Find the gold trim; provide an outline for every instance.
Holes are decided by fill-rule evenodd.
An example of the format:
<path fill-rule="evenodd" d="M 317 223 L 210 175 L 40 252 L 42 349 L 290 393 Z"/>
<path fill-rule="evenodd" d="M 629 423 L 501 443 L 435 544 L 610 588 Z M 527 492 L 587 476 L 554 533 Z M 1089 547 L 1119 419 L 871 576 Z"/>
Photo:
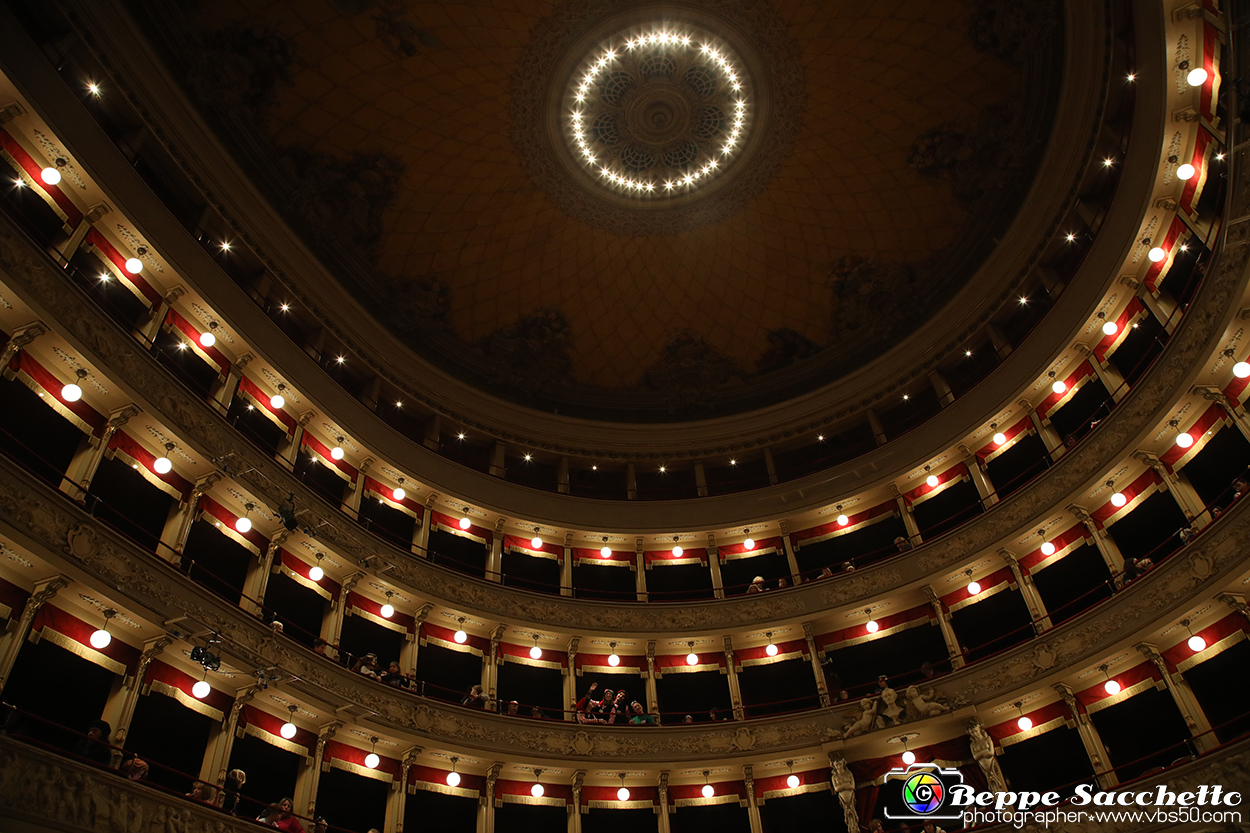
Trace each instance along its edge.
<path fill-rule="evenodd" d="M 682 807 L 707 806 L 711 806 L 721 804 L 737 804 L 745 806 L 746 802 L 743 802 L 737 792 L 718 795 L 714 795 L 711 799 L 702 797 L 677 799 L 673 800 L 673 808 L 678 809 Z"/>
<path fill-rule="evenodd" d="M 558 661 L 554 662 L 547 660 L 535 660 L 527 656 L 520 657 L 502 654 L 501 659 L 505 662 L 513 662 L 518 664 L 559 670 L 563 671 L 565 666 Z"/>
<path fill-rule="evenodd" d="M 294 433 L 294 428 L 282 421 L 280 417 L 270 411 L 267 402 L 263 403 L 252 394 L 240 385 L 237 390 L 237 395 L 244 397 L 253 404 L 254 408 L 260 412 L 277 426 L 282 429 L 285 435 L 289 436 Z"/>
<path fill-rule="evenodd" d="M 586 806 L 589 809 L 652 809 L 658 812 L 659 807 L 649 800 L 632 800 L 623 802 L 618 800 L 589 800 Z"/>
<path fill-rule="evenodd" d="M 739 667 L 745 667 L 770 664 L 797 659 L 807 659 L 801 650 L 791 652 L 779 653 L 775 656 L 765 656 L 760 658 L 750 659 L 741 659 L 738 663 Z"/>
<path fill-rule="evenodd" d="M 878 639 L 924 624 L 937 624 L 929 615 L 922 615 L 915 619 L 885 629 L 879 630 L 875 633 L 836 642 L 832 642 L 825 645 L 822 650 L 827 651 L 836 650 L 840 647 L 860 644 Z"/>
<path fill-rule="evenodd" d="M 1014 577 L 1006 578 L 999 584 L 991 588 L 983 588 L 979 593 L 974 596 L 970 596 L 963 600 L 947 606 L 948 611 L 952 613 L 958 610 L 978 602 L 998 593 L 1011 588 L 1014 583 Z"/>
<path fill-rule="evenodd" d="M 1156 680 L 1152 678 L 1148 678 L 1138 683 L 1123 689 L 1117 694 L 1107 697 L 1086 705 L 1085 709 L 1087 714 L 1093 714 L 1111 706 L 1116 705 L 1152 687 L 1161 690 L 1167 686 L 1162 680 Z"/>
<path fill-rule="evenodd" d="M 180 689 L 163 682 L 154 680 L 149 683 L 148 687 L 149 691 L 154 691 L 173 698 L 185 707 L 219 722 L 224 720 L 224 715 L 222 711 L 213 707 L 194 697 L 188 695 Z"/>
<path fill-rule="evenodd" d="M 391 773 L 348 762 L 337 758 L 331 758 L 328 763 L 330 767 L 341 769 L 356 774 L 376 780 L 384 781 L 389 783 L 395 781 Z"/>
<path fill-rule="evenodd" d="M 373 622 L 383 627 L 402 633 L 411 635 L 406 627 L 349 604 L 347 610 L 350 611 L 350 615 L 356 615 Z"/>
<path fill-rule="evenodd" d="M 461 787 L 451 787 L 445 784 L 415 780 L 409 782 L 409 793 L 415 793 L 417 789 L 448 795 L 476 799 L 480 797 L 479 790 Z"/>
<path fill-rule="evenodd" d="M 298 754 L 308 760 L 312 757 L 306 747 L 275 735 L 250 723 L 243 728 L 244 733 L 251 735 L 278 748 Z"/>
<path fill-rule="evenodd" d="M 1061 727 L 1071 725 L 1067 718 L 1060 716 L 1044 723 L 1035 725 L 1029 730 L 1007 736 L 997 741 L 1000 747 L 1007 747 L 1019 742 L 1035 737 Z"/>
<path fill-rule="evenodd" d="M 549 797 L 545 795 L 540 798 L 536 798 L 531 795 L 522 795 L 498 794 L 495 800 L 495 806 L 498 807 L 503 803 L 508 803 L 521 804 L 535 806 L 551 806 L 566 807 L 567 803 L 565 799 L 557 797 Z"/>
<path fill-rule="evenodd" d="M 758 803 L 763 804 L 770 795 L 774 797 L 804 793 L 826 791 L 831 789 L 831 785 L 827 781 L 821 781 L 803 784 L 792 790 L 787 787 L 782 789 L 765 791 L 761 797 L 757 799 Z"/>
<path fill-rule="evenodd" d="M 284 564 L 280 566 L 280 571 L 301 585 L 315 592 L 327 600 L 333 600 L 332 594 L 318 583 L 299 574 Z"/>
<path fill-rule="evenodd" d="M 64 230 L 71 231 L 68 215 L 45 190 L 43 183 L 38 183 L 28 174 L 19 161 L 6 150 L 0 146 L 0 154 L 12 167 L 27 187 L 31 189 L 47 203 L 62 221 Z M 15 143 L 23 148 L 37 165 L 38 161 L 33 154 L 22 145 L 13 134 L 9 134 Z"/>
<path fill-rule="evenodd" d="M 1212 644 L 1208 645 L 1204 650 L 1177 664 L 1177 673 L 1182 673 L 1216 656 L 1239 642 L 1246 640 L 1247 636 L 1244 631 L 1239 630 Z"/>
<path fill-rule="evenodd" d="M 485 655 L 486 651 L 467 642 L 462 644 L 432 636 L 423 636 L 421 639 L 421 645 L 433 644 L 437 646 L 460 652 L 471 653 L 481 657 Z"/>
<path fill-rule="evenodd" d="M 125 675 L 127 669 L 125 665 L 45 625 L 39 632 L 40 636 L 86 660 L 102 667 L 118 675 Z"/>
<path fill-rule="evenodd" d="M 110 449 L 106 451 L 106 455 L 112 458 L 118 458 L 128 463 L 146 480 L 152 485 L 174 498 L 181 504 L 183 497 L 183 493 L 175 487 L 164 481 L 142 463 L 119 449 Z"/>
<path fill-rule="evenodd" d="M 89 435 L 94 434 L 94 429 L 60 401 L 54 392 L 48 391 L 44 388 L 23 370 L 19 367 L 15 375 L 20 382 L 37 394 L 55 411 L 85 433 Z"/>

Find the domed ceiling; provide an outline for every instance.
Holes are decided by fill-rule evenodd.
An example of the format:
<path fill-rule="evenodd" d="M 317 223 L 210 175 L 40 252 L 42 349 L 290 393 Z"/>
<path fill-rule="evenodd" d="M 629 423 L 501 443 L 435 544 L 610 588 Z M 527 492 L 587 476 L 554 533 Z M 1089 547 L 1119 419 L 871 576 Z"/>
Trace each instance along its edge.
<path fill-rule="evenodd" d="M 419 354 L 498 397 L 571 415 L 626 421 L 699 419 L 759 407 L 825 385 L 888 350 L 965 286 L 1018 210 L 1046 146 L 1063 63 L 1060 0 L 902 0 L 855 4 L 830 0 L 690 0 L 678 4 L 616 0 L 421 2 L 398 0 L 255 0 L 194 5 L 137 0 L 131 7 L 168 66 L 259 188 L 356 299 Z"/>

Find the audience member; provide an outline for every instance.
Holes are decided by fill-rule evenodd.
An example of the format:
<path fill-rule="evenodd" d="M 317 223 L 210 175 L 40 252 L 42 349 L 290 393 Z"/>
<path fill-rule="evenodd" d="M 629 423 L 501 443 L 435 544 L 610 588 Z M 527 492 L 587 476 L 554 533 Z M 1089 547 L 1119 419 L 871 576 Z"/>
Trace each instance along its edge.
<path fill-rule="evenodd" d="M 746 591 L 749 594 L 762 592 L 767 589 L 764 585 L 764 578 L 761 576 L 755 576 Z"/>
<path fill-rule="evenodd" d="M 633 725 L 657 725 L 657 716 L 646 713 L 642 705 L 637 701 L 633 701 L 630 705 L 631 718 L 629 722 Z"/>
<path fill-rule="evenodd" d="M 112 750 L 110 745 L 111 725 L 105 721 L 101 720 L 94 720 L 89 723 L 85 737 L 80 741 L 75 750 L 75 754 L 101 766 L 108 767 L 112 765 Z"/>
<path fill-rule="evenodd" d="M 134 781 L 140 781 L 146 778 L 149 773 L 150 768 L 146 761 L 133 755 L 128 758 L 124 759 L 118 771 L 122 776 Z"/>
<path fill-rule="evenodd" d="M 856 568 L 852 561 L 847 561 L 843 563 L 841 568 L 843 572 L 854 572 Z"/>
<path fill-rule="evenodd" d="M 475 709 L 485 710 L 487 705 L 487 698 L 481 685 L 474 685 L 470 689 L 467 695 L 462 701 L 462 705 Z"/>
<path fill-rule="evenodd" d="M 529 717 L 536 719 L 544 719 L 544 713 L 539 707 L 535 706 L 530 709 Z"/>
<path fill-rule="evenodd" d="M 1180 540 L 1183 545 L 1187 545 L 1191 543 L 1197 535 L 1197 531 L 1192 526 L 1181 528 L 1178 534 Z"/>
<path fill-rule="evenodd" d="M 818 578 L 826 578 L 834 576 L 832 570 L 829 566 L 825 566 L 821 571 Z"/>
<path fill-rule="evenodd" d="M 215 786 L 197 780 L 193 784 L 190 792 L 186 794 L 186 797 L 199 802 L 213 806 L 217 806 L 217 791 Z"/>
<path fill-rule="evenodd" d="M 371 653 L 367 653 L 357 662 L 354 670 L 364 676 L 377 680 L 381 680 L 380 666 L 378 662 L 376 654 Z"/>
<path fill-rule="evenodd" d="M 242 787 L 246 782 L 246 773 L 241 769 L 235 768 L 228 772 L 223 786 L 221 808 L 232 815 L 237 815 Z"/>
<path fill-rule="evenodd" d="M 397 688 L 406 689 L 410 686 L 410 678 L 402 672 L 397 661 L 393 661 L 389 663 L 387 671 L 381 675 L 381 681 L 389 685 Z"/>
<path fill-rule="evenodd" d="M 318 816 L 314 823 L 314 833 L 327 833 L 328 829 L 328 822 L 324 816 Z"/>
<path fill-rule="evenodd" d="M 517 715 L 519 712 L 519 704 L 517 700 L 512 700 L 507 704 L 506 713 L 510 715 Z"/>
<path fill-rule="evenodd" d="M 779 578 L 778 582 L 777 589 L 786 589 L 789 585 L 787 579 L 783 577 L 784 578 Z"/>
<path fill-rule="evenodd" d="M 894 539 L 894 544 L 899 552 L 904 552 L 913 549 L 912 543 L 906 538 L 902 536 L 899 536 Z"/>
<path fill-rule="evenodd" d="M 693 716 L 689 714 L 684 716 L 683 724 L 693 724 L 694 720 Z"/>
<path fill-rule="evenodd" d="M 293 813 L 293 801 L 289 798 L 284 798 L 275 804 L 270 806 L 257 820 L 269 826 L 291 833 L 305 833 L 298 819 Z"/>

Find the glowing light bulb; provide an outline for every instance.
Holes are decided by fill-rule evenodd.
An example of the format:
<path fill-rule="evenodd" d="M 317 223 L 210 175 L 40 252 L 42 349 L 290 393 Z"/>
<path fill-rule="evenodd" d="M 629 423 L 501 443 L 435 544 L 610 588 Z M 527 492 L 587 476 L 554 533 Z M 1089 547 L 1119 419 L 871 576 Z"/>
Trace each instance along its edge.
<path fill-rule="evenodd" d="M 1192 446 L 1194 441 L 1192 436 L 1187 432 L 1180 432 L 1176 438 L 1176 444 L 1182 448 L 1188 448 Z"/>
<path fill-rule="evenodd" d="M 1113 321 L 1107 321 L 1102 326 L 1102 332 L 1108 336 L 1116 334 L 1118 331 L 1118 324 Z"/>
<path fill-rule="evenodd" d="M 967 585 L 967 589 L 970 595 L 976 595 L 980 593 L 982 589 L 980 583 L 974 580 Z"/>
<path fill-rule="evenodd" d="M 206 681 L 202 680 L 195 683 L 192 688 L 192 694 L 198 699 L 202 699 L 208 696 L 211 690 L 210 686 Z"/>
<path fill-rule="evenodd" d="M 244 535 L 252 529 L 252 522 L 245 516 L 236 519 L 235 526 L 236 531 Z"/>
<path fill-rule="evenodd" d="M 620 663 L 620 659 L 618 655 L 613 653 L 608 656 L 608 662 L 609 666 L 614 667 L 618 667 Z"/>
<path fill-rule="evenodd" d="M 539 646 L 535 645 L 530 649 L 529 654 L 530 658 L 536 660 L 541 659 L 543 652 Z"/>
<path fill-rule="evenodd" d="M 693 652 L 687 654 L 686 661 L 689 666 L 694 666 L 698 664 L 699 658 L 697 654 Z"/>
<path fill-rule="evenodd" d="M 599 553 L 602 558 L 606 558 L 610 557 L 611 553 L 611 548 L 606 545 L 600 548 Z"/>
<path fill-rule="evenodd" d="M 125 270 L 131 274 L 138 274 L 142 271 L 143 265 L 142 261 L 137 258 L 132 257 L 125 261 Z"/>
<path fill-rule="evenodd" d="M 1118 491 L 1113 493 L 1110 499 L 1113 506 L 1117 507 L 1123 507 L 1127 502 L 1127 497 Z"/>
<path fill-rule="evenodd" d="M 210 330 L 200 334 L 199 341 L 202 347 L 208 348 L 213 347 L 216 342 L 216 337 Z"/>
<path fill-rule="evenodd" d="M 460 519 L 458 523 L 459 527 L 463 530 L 468 530 L 472 524 L 470 519 L 466 515 Z"/>
<path fill-rule="evenodd" d="M 1186 163 L 1179 166 L 1176 171 L 1177 179 L 1184 181 L 1191 179 L 1195 175 L 1196 171 L 1195 167 L 1192 164 Z"/>
<path fill-rule="evenodd" d="M 324 570 L 318 565 L 314 565 L 309 572 L 309 579 L 315 582 L 319 582 L 324 576 Z"/>
<path fill-rule="evenodd" d="M 744 548 L 749 551 L 754 549 L 757 543 L 751 538 L 747 538 L 743 543 Z"/>
<path fill-rule="evenodd" d="M 765 649 L 766 654 L 771 657 L 775 657 L 779 652 L 778 648 L 774 643 L 769 643 Z"/>
<path fill-rule="evenodd" d="M 787 779 L 787 786 L 791 789 L 796 789 L 800 784 L 800 779 L 798 775 L 790 774 Z"/>
<path fill-rule="evenodd" d="M 704 798 L 712 798 L 715 794 L 715 788 L 709 784 L 705 784 L 702 788 L 701 792 Z"/>
<path fill-rule="evenodd" d="M 543 542 L 542 538 L 538 536 L 534 536 L 530 541 L 532 549 L 539 549 L 543 546 Z"/>
<path fill-rule="evenodd" d="M 904 764 L 910 765 L 914 763 L 916 759 L 915 753 L 909 750 L 905 750 L 901 757 Z"/>
<path fill-rule="evenodd" d="M 79 385 L 72 382 L 63 386 L 61 393 L 62 399 L 67 402 L 75 402 L 81 399 L 82 395 L 82 391 Z"/>
<path fill-rule="evenodd" d="M 1056 550 L 1055 546 L 1052 542 L 1046 541 L 1041 546 L 1041 552 L 1047 556 L 1053 555 Z"/>
<path fill-rule="evenodd" d="M 455 771 L 448 773 L 446 779 L 446 783 L 452 787 L 457 787 L 461 781 L 461 776 Z"/>
<path fill-rule="evenodd" d="M 543 797 L 545 791 L 543 785 L 540 783 L 535 783 L 531 788 L 530 792 L 533 797 L 538 798 Z"/>
<path fill-rule="evenodd" d="M 939 480 L 936 475 L 930 474 L 926 479 L 926 485 L 931 488 L 936 488 L 939 484 Z"/>
<path fill-rule="evenodd" d="M 1208 71 L 1201 66 L 1192 70 L 1187 74 L 1186 79 L 1189 86 L 1194 87 L 1199 87 L 1205 84 L 1209 76 Z"/>
<path fill-rule="evenodd" d="M 1250 362 L 1242 361 L 1233 365 L 1233 374 L 1238 378 L 1245 378 L 1250 377 Z"/>
<path fill-rule="evenodd" d="M 392 604 L 388 602 L 381 606 L 380 612 L 383 617 L 389 619 L 394 615 L 395 610 Z"/>
<path fill-rule="evenodd" d="M 1161 247 L 1156 246 L 1149 250 L 1148 255 L 1149 260 L 1156 263 L 1160 262 L 1166 258 L 1166 251 Z"/>
<path fill-rule="evenodd" d="M 156 459 L 153 464 L 154 471 L 159 474 L 168 474 L 172 469 L 172 462 L 168 457 L 163 456 Z"/>
<path fill-rule="evenodd" d="M 101 650 L 107 647 L 111 642 L 112 638 L 108 631 L 104 629 L 99 629 L 92 633 L 90 640 L 91 647 Z"/>
<path fill-rule="evenodd" d="M 40 176 L 44 183 L 50 185 L 57 185 L 62 181 L 62 176 L 59 170 L 54 167 L 46 167 L 42 169 Z"/>
<path fill-rule="evenodd" d="M 1188 639 L 1187 644 L 1190 649 L 1196 653 L 1205 650 L 1207 644 L 1204 638 L 1199 635 L 1193 635 Z"/>
<path fill-rule="evenodd" d="M 1119 694 L 1122 690 L 1120 685 L 1115 679 L 1110 679 L 1104 685 L 1104 689 L 1107 694 L 1113 696 Z"/>
<path fill-rule="evenodd" d="M 879 623 L 875 620 L 869 620 L 866 625 L 866 628 L 869 633 L 874 633 L 878 632 L 879 628 Z"/>
<path fill-rule="evenodd" d="M 996 432 L 991 439 L 996 446 L 1000 446 L 1006 443 L 1007 438 L 1003 432 Z"/>
<path fill-rule="evenodd" d="M 365 766 L 371 769 L 376 769 L 381 761 L 379 757 L 376 753 L 370 752 L 365 758 Z"/>
<path fill-rule="evenodd" d="M 617 796 L 619 801 L 623 802 L 628 801 L 630 797 L 630 793 L 629 789 L 625 787 L 621 787 L 617 792 Z"/>
<path fill-rule="evenodd" d="M 463 628 L 455 632 L 455 634 L 451 638 L 455 640 L 457 645 L 462 645 L 469 641 L 469 635 L 465 633 Z"/>
<path fill-rule="evenodd" d="M 270 400 L 271 407 L 275 409 L 281 409 L 285 406 L 286 402 L 285 398 L 279 394 L 274 394 Z"/>
<path fill-rule="evenodd" d="M 684 554 L 684 549 L 679 545 L 675 545 L 672 549 L 672 555 L 675 557 L 680 557 Z"/>
<path fill-rule="evenodd" d="M 836 519 L 837 524 L 840 526 L 846 526 L 849 522 L 849 518 L 844 514 L 839 514 Z"/>
<path fill-rule="evenodd" d="M 1051 387 L 1054 394 L 1063 394 L 1068 389 L 1065 381 L 1061 380 L 1056 380 Z"/>
<path fill-rule="evenodd" d="M 338 461 L 343 459 L 345 455 L 344 451 L 340 446 L 336 446 L 331 449 L 330 455 L 333 460 Z"/>
<path fill-rule="evenodd" d="M 1018 728 L 1022 731 L 1028 731 L 1033 727 L 1033 723 L 1031 719 L 1026 716 L 1022 716 L 1018 719 L 1017 724 Z"/>
<path fill-rule="evenodd" d="M 405 498 L 406 494 L 406 490 L 401 487 L 396 487 L 393 491 L 393 496 L 396 501 L 401 501 Z"/>
<path fill-rule="evenodd" d="M 284 723 L 280 729 L 280 733 L 282 737 L 288 740 L 292 739 L 297 734 L 297 728 L 295 724 L 289 721 Z"/>

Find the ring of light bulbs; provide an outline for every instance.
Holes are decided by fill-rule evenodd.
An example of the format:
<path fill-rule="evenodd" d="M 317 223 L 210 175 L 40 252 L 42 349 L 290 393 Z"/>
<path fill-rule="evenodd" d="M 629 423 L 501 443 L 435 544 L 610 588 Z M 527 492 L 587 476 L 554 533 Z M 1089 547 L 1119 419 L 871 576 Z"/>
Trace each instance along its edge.
<path fill-rule="evenodd" d="M 691 35 L 661 28 L 614 39 L 600 49 L 578 72 L 580 78 L 570 90 L 571 104 L 566 115 L 566 131 L 571 150 L 580 161 L 597 174 L 601 182 L 624 193 L 642 197 L 662 196 L 688 192 L 715 174 L 736 152 L 744 135 L 751 102 L 742 75 L 736 68 L 727 48 L 709 43 L 700 43 Z M 593 85 L 600 75 L 611 67 L 622 52 L 636 53 L 640 50 L 657 50 L 661 48 L 691 50 L 704 58 L 708 66 L 729 84 L 735 94 L 732 124 L 719 149 L 720 158 L 712 157 L 683 176 L 665 179 L 630 176 L 602 160 L 595 152 L 585 122 Z"/>

